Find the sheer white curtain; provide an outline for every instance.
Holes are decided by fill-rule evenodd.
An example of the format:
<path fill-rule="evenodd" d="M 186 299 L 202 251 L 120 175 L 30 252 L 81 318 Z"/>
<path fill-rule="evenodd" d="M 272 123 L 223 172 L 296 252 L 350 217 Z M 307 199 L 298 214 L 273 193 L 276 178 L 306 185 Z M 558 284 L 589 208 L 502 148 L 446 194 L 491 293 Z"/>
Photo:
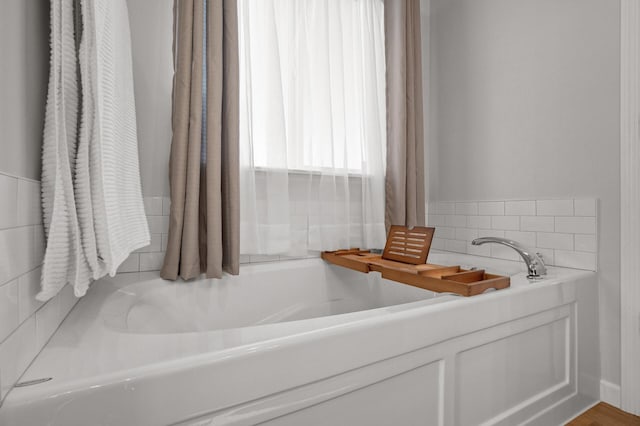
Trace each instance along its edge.
<path fill-rule="evenodd" d="M 241 252 L 249 254 L 301 254 L 311 250 L 328 250 L 350 247 L 383 247 L 385 239 L 384 216 L 384 182 L 386 134 L 384 27 L 383 0 L 239 0 L 241 223 Z"/>

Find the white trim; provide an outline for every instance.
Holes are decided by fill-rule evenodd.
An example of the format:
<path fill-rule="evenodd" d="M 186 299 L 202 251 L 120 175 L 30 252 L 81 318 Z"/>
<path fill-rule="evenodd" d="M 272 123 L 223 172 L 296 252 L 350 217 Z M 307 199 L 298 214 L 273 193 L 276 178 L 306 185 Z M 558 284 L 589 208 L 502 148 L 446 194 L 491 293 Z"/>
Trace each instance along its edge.
<path fill-rule="evenodd" d="M 621 407 L 621 387 L 605 380 L 600 380 L 600 399 L 604 402 L 617 407 Z"/>
<path fill-rule="evenodd" d="M 620 405 L 623 410 L 640 415 L 640 339 L 640 261 L 640 188 L 640 146 L 639 142 L 640 96 L 639 66 L 640 52 L 640 2 L 636 0 L 621 0 L 621 139 L 620 144 L 621 166 L 621 370 Z"/>

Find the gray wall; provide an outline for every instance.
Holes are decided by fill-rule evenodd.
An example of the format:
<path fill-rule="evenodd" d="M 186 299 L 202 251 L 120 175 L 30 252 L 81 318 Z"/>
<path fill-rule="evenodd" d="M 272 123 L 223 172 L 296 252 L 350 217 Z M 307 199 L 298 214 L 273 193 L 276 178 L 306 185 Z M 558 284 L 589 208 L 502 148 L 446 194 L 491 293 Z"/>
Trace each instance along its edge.
<path fill-rule="evenodd" d="M 37 0 L 2 0 L 0 6 L 0 71 L 0 171 L 13 175 L 38 180 L 40 176 L 40 155 L 48 74 L 48 33 L 49 26 L 48 3 Z"/>
<path fill-rule="evenodd" d="M 431 0 L 429 39 L 432 63 L 424 78 L 430 82 L 428 168 L 430 201 L 596 197 L 600 199 L 599 248 L 599 264 L 602 371 L 603 380 L 620 384 L 620 334 L 619 237 L 620 233 L 619 130 L 619 83 L 620 45 L 619 1 L 609 0 Z"/>
<path fill-rule="evenodd" d="M 70 286 L 45 304 L 35 301 L 35 294 L 40 290 L 40 270 L 44 249 L 44 235 L 42 225 L 40 202 L 40 158 L 49 61 L 49 3 L 41 0 L 0 0 L 0 109 L 0 402 L 28 366 L 74 304 L 76 299 Z"/>
<path fill-rule="evenodd" d="M 40 176 L 40 155 L 48 75 L 48 65 L 49 3 L 41 0 L 1 0 L 0 27 L 0 89 L 0 171 L 14 175 L 38 180 Z M 172 44 L 172 0 L 128 0 L 130 14 L 138 127 L 142 181 L 144 194 L 150 196 L 168 195 L 168 163 L 171 134 Z"/>
<path fill-rule="evenodd" d="M 173 0 L 127 0 L 131 31 L 138 132 L 140 161 L 143 196 L 169 196 L 168 167 L 171 139 L 171 98 L 173 71 L 172 48 Z"/>

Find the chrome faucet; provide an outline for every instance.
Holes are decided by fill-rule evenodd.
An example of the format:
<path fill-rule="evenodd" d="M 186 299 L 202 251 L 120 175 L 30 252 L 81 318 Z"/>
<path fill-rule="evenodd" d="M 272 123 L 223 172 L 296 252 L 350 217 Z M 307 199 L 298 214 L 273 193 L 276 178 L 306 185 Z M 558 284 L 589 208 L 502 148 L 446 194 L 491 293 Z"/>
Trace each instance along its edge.
<path fill-rule="evenodd" d="M 507 246 L 515 250 L 523 259 L 527 267 L 528 273 L 527 278 L 539 278 L 543 275 L 546 275 L 547 271 L 540 253 L 535 253 L 531 250 L 512 240 L 496 237 L 483 237 L 472 240 L 472 245 L 481 245 L 487 243 L 495 243 Z"/>

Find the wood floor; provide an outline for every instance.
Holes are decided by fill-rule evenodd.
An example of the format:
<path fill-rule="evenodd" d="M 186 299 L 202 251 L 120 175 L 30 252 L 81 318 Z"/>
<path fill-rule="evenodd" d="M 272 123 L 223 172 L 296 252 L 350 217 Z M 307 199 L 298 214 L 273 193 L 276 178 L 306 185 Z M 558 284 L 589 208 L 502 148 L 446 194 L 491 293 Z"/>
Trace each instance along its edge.
<path fill-rule="evenodd" d="M 566 426 L 640 426 L 640 417 L 630 414 L 608 404 L 601 402 L 586 412 L 569 422 Z"/>

